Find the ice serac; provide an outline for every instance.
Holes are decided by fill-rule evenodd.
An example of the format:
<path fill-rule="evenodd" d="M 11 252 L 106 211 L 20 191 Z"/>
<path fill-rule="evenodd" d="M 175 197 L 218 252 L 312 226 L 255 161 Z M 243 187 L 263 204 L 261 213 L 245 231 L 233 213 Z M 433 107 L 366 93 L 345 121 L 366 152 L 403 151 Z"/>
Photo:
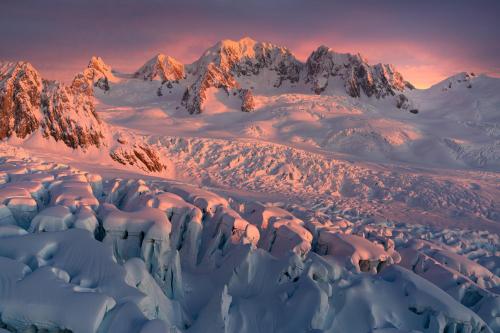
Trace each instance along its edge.
<path fill-rule="evenodd" d="M 468 259 L 464 256 L 455 253 L 445 246 L 422 240 L 411 240 L 404 249 L 401 250 L 402 258 L 401 265 L 436 285 L 462 304 L 477 313 L 495 332 L 500 330 L 500 314 L 497 310 L 500 306 L 500 295 L 493 290 L 500 285 L 500 279 L 486 268 L 473 261 Z"/>
<path fill-rule="evenodd" d="M 57 141 L 61 141 L 71 148 L 86 148 L 90 146 L 101 146 L 103 142 L 103 126 L 95 111 L 93 95 L 73 86 L 67 86 L 55 81 L 43 80 L 41 76 L 33 66 L 26 62 L 0 63 L 0 139 L 7 138 L 13 135 L 23 139 L 38 130 L 46 137 L 51 137 Z"/>
<path fill-rule="evenodd" d="M 403 77 L 392 65 L 382 64 L 371 65 L 359 54 L 348 54 L 338 53 L 325 46 L 321 46 L 308 57 L 306 64 L 306 83 L 311 83 L 313 91 L 317 94 L 323 93 L 330 85 L 334 86 L 337 81 L 344 85 L 346 93 L 352 97 L 360 97 L 364 94 L 369 97 L 383 98 L 389 96 L 394 96 L 402 94 L 405 90 L 414 88 L 409 82 L 405 81 Z"/>
<path fill-rule="evenodd" d="M 171 57 L 163 54 L 158 54 L 148 61 L 140 68 L 134 73 L 134 77 L 138 78 L 142 78 L 150 81 L 159 79 L 164 83 L 175 83 L 181 80 L 185 77 L 184 65 L 182 63 Z"/>
<path fill-rule="evenodd" d="M 186 91 L 183 99 L 183 103 L 190 113 L 200 113 L 203 109 L 203 104 L 206 99 L 206 91 L 210 88 L 224 89 L 228 95 L 232 93 L 239 96 L 242 100 L 242 111 L 253 111 L 253 97 L 251 91 L 238 82 L 238 78 L 257 76 L 267 70 L 275 73 L 274 88 L 281 86 L 284 81 L 295 83 L 300 80 L 300 73 L 303 66 L 288 49 L 269 43 L 255 41 L 247 37 L 238 41 L 228 40 L 221 41 L 206 51 L 199 60 L 189 66 L 189 72 L 198 78 Z"/>

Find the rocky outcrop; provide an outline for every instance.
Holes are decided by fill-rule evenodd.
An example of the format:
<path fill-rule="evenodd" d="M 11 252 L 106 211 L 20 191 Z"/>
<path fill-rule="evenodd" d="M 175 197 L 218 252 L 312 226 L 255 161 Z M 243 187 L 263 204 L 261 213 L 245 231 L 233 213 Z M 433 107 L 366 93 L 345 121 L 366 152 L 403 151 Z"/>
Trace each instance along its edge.
<path fill-rule="evenodd" d="M 0 139 L 4 139 L 14 134 L 21 138 L 24 138 L 33 132 L 39 127 L 42 117 L 40 103 L 43 86 L 41 77 L 37 71 L 27 62 L 19 62 L 17 63 L 0 63 Z"/>
<path fill-rule="evenodd" d="M 61 140 L 68 146 L 74 149 L 92 146 L 100 147 L 103 143 L 104 135 L 102 129 L 102 124 L 96 113 L 93 100 L 93 95 L 87 95 L 74 88 L 63 85 L 57 82 L 44 81 L 44 88 L 41 103 L 44 116 L 44 120 L 42 126 L 43 133 L 45 137 L 52 137 L 57 141 Z"/>
<path fill-rule="evenodd" d="M 189 87 L 186 90 L 183 97 L 182 103 L 191 114 L 202 113 L 203 104 L 206 99 L 206 93 L 209 88 L 223 89 L 229 96 L 231 90 L 236 89 L 239 87 L 237 83 L 231 74 L 223 70 L 213 63 L 209 63 L 206 68 L 194 83 Z"/>
<path fill-rule="evenodd" d="M 0 65 L 0 139 L 6 138 L 15 135 L 20 138 L 25 138 L 40 128 L 44 137 L 51 137 L 57 141 L 62 141 L 71 148 L 84 148 L 102 145 L 104 136 L 101 123 L 95 111 L 93 99 L 93 95 L 81 86 L 66 86 L 58 82 L 43 80 L 40 75 L 32 65 L 26 62 L 4 63 Z"/>
<path fill-rule="evenodd" d="M 138 78 L 142 78 L 150 81 L 158 79 L 162 81 L 162 83 L 172 82 L 176 83 L 181 80 L 185 78 L 185 74 L 184 65 L 175 59 L 169 56 L 162 54 L 158 54 L 148 61 L 140 68 L 134 73 L 134 77 Z"/>
<path fill-rule="evenodd" d="M 241 110 L 245 112 L 250 112 L 254 110 L 255 108 L 255 103 L 254 99 L 253 94 L 250 89 L 239 89 L 239 97 L 240 97 L 242 101 Z"/>
<path fill-rule="evenodd" d="M 360 97 L 362 93 L 369 97 L 374 96 L 377 98 L 382 98 L 388 96 L 393 96 L 398 92 L 402 92 L 406 89 L 413 89 L 412 85 L 403 79 L 402 75 L 391 65 L 383 64 L 369 65 L 366 60 L 361 55 L 345 54 L 337 53 L 325 46 L 321 46 L 311 54 L 306 63 L 306 82 L 312 84 L 313 91 L 318 94 L 322 93 L 328 86 L 331 80 L 337 78 L 343 81 L 346 92 L 352 97 Z"/>
<path fill-rule="evenodd" d="M 150 147 L 146 145 L 134 145 L 129 148 L 125 146 L 124 147 L 120 147 L 110 152 L 110 157 L 117 162 L 123 165 L 131 165 L 136 166 L 145 171 L 150 172 L 160 172 L 167 169 L 165 164 L 161 161 L 161 157 Z"/>

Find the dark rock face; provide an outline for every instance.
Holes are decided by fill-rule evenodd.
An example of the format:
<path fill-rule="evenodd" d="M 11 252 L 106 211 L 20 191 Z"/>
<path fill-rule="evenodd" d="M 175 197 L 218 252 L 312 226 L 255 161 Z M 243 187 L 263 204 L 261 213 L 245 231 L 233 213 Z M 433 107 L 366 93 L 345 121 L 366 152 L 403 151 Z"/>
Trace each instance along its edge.
<path fill-rule="evenodd" d="M 146 145 L 135 145 L 129 149 L 123 148 L 119 148 L 111 152 L 110 153 L 110 157 L 117 162 L 123 165 L 131 165 L 136 166 L 145 171 L 152 172 L 160 172 L 168 168 L 161 162 L 160 156 L 150 147 Z"/>
<path fill-rule="evenodd" d="M 100 146 L 104 137 L 100 121 L 95 111 L 93 101 L 93 94 L 88 91 L 88 85 L 79 85 L 68 87 L 58 82 L 43 80 L 39 74 L 29 63 L 24 62 L 0 64 L 0 140 L 14 134 L 22 139 L 40 129 L 45 137 L 52 137 L 57 141 L 61 140 L 68 146 L 72 148 L 85 148 L 91 146 Z"/>
<path fill-rule="evenodd" d="M 255 103 L 253 95 L 250 89 L 239 89 L 239 95 L 242 101 L 241 110 L 244 112 L 250 112 L 254 110 L 255 108 Z"/>
<path fill-rule="evenodd" d="M 403 94 L 399 94 L 397 97 L 396 107 L 400 109 L 403 108 L 403 109 L 407 109 L 409 106 L 409 101 L 407 97 Z"/>
<path fill-rule="evenodd" d="M 16 63 L 6 63 L 0 64 L 0 139 L 4 139 L 14 134 L 21 138 L 24 138 L 36 130 L 39 126 L 42 117 L 41 113 L 40 104 L 41 95 L 43 87 L 41 77 L 35 69 L 27 62 L 20 62 Z"/>
<path fill-rule="evenodd" d="M 95 111 L 93 100 L 93 95 L 88 95 L 84 94 L 72 87 L 65 86 L 55 82 L 44 81 L 44 88 L 41 101 L 44 115 L 44 119 L 42 125 L 43 134 L 47 137 L 51 136 L 57 141 L 61 140 L 68 146 L 74 149 L 79 148 L 85 148 L 91 146 L 100 147 L 104 138 L 101 126 L 101 122 Z"/>
<path fill-rule="evenodd" d="M 333 51 L 325 46 L 321 46 L 311 54 L 306 63 L 306 83 L 312 84 L 312 89 L 315 93 L 320 94 L 324 92 L 331 80 L 336 78 L 342 82 L 348 95 L 352 97 L 361 97 L 362 92 L 369 97 L 383 98 L 389 96 L 394 96 L 399 92 L 404 92 L 405 89 L 413 89 L 412 85 L 403 79 L 402 75 L 394 69 L 393 65 L 379 64 L 371 66 L 360 55 L 344 54 L 337 53 Z"/>

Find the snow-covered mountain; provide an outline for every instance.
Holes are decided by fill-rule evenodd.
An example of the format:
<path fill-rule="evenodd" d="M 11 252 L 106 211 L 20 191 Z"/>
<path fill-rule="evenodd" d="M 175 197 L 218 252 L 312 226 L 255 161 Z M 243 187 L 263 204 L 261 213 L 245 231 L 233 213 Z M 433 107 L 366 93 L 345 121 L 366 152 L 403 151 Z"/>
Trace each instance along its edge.
<path fill-rule="evenodd" d="M 85 148 L 91 146 L 99 147 L 103 143 L 104 133 L 103 125 L 95 111 L 92 91 L 88 90 L 87 85 L 79 85 L 74 82 L 70 87 L 58 82 L 43 80 L 40 75 L 32 65 L 26 62 L 18 62 L 16 63 L 3 63 L 0 68 L 0 93 L 1 131 L 0 138 L 6 138 L 15 135 L 22 139 L 38 130 L 46 137 L 51 137 L 57 141 L 61 140 L 68 146 L 72 148 Z"/>
<path fill-rule="evenodd" d="M 185 77 L 184 69 L 184 65 L 175 59 L 169 56 L 162 54 L 158 54 L 148 61 L 140 68 L 133 75 L 138 78 L 142 78 L 145 80 L 153 80 L 158 79 L 162 81 L 162 83 L 173 82 L 177 82 Z"/>
<path fill-rule="evenodd" d="M 93 90 L 95 86 L 107 92 L 109 89 L 110 82 L 116 82 L 117 80 L 115 76 L 113 75 L 111 67 L 106 64 L 105 63 L 102 58 L 93 56 L 91 59 L 86 69 L 84 69 L 82 73 L 77 74 L 73 80 L 72 87 L 85 93 L 89 95 L 93 95 Z"/>
<path fill-rule="evenodd" d="M 222 89 L 228 94 L 238 95 L 242 100 L 242 111 L 253 111 L 253 99 L 251 89 L 247 84 L 243 87 L 238 77 L 255 77 L 270 72 L 275 72 L 272 87 L 280 87 L 284 80 L 293 83 L 300 81 L 300 73 L 303 66 L 288 49 L 268 43 L 257 42 L 249 38 L 244 38 L 238 41 L 223 40 L 207 50 L 196 62 L 188 66 L 188 72 L 194 77 L 194 83 L 188 87 L 183 99 L 186 107 L 190 113 L 201 113 L 206 97 L 206 91 L 211 88 Z M 260 87 L 265 89 L 270 87 Z"/>
<path fill-rule="evenodd" d="M 113 74 L 110 67 L 105 64 L 101 58 L 93 57 L 84 71 L 76 75 L 70 86 L 59 82 L 44 80 L 35 68 L 27 62 L 7 63 L 0 63 L 0 109 L 2 121 L 0 125 L 0 139 L 16 138 L 24 140 L 39 134 L 45 142 L 40 142 L 36 145 L 50 145 L 50 140 L 61 142 L 66 146 L 73 149 L 101 149 L 109 152 L 109 158 L 123 165 L 130 165 L 149 172 L 162 172 L 166 167 L 157 154 L 149 148 L 147 144 L 139 140 L 131 143 L 120 142 L 113 139 L 117 134 L 112 132 L 107 124 L 101 120 L 96 111 L 94 96 L 95 89 L 105 92 L 109 91 L 111 82 L 116 83 L 117 79 Z"/>
<path fill-rule="evenodd" d="M 378 98 L 395 95 L 414 88 L 409 82 L 405 81 L 400 73 L 391 65 L 383 64 L 369 65 L 367 61 L 361 55 L 343 54 L 334 51 L 325 46 L 321 46 L 311 54 L 306 63 L 307 72 L 306 77 L 306 82 L 311 82 L 313 91 L 318 94 L 322 93 L 330 86 L 335 86 L 339 83 L 345 87 L 345 91 L 352 97 L 360 97 L 362 93 L 369 97 L 374 96 Z"/>
<path fill-rule="evenodd" d="M 493 168 L 500 164 L 500 156 L 496 137 L 498 118 L 495 114 L 498 80 L 471 73 L 458 74 L 426 90 L 414 89 L 392 65 L 377 64 L 372 66 L 360 55 L 337 53 L 323 45 L 313 51 L 305 63 L 298 61 L 289 49 L 272 44 L 244 38 L 238 41 L 223 40 L 207 50 L 192 64 L 184 65 L 172 57 L 159 54 L 148 61 L 132 75 L 116 72 L 99 57 L 93 57 L 82 73 L 77 74 L 69 87 L 62 84 L 45 82 L 31 65 L 3 63 L 2 68 L 2 89 L 5 118 L 13 120 L 3 122 L 2 137 L 10 137 L 13 133 L 23 139 L 40 127 L 44 135 L 64 142 L 71 147 L 99 146 L 108 141 L 110 146 L 116 145 L 111 129 L 106 131 L 94 110 L 96 106 L 92 96 L 97 97 L 98 109 L 107 105 L 144 106 L 162 103 L 161 108 L 193 114 L 226 112 L 225 120 L 212 123 L 212 128 L 275 141 L 301 141 L 330 150 L 357 154 L 367 158 L 428 162 L 435 165 L 441 163 Z M 348 117 L 329 112 L 315 112 L 314 119 L 305 120 L 305 113 L 294 110 L 295 106 L 329 108 L 336 104 L 351 110 L 363 110 Z M 279 108 L 282 101 L 294 115 L 289 121 L 263 109 Z M 111 154 L 114 160 L 128 165 L 136 154 L 129 151 L 123 154 Z M 233 123 L 230 110 L 263 111 L 253 115 L 247 115 Z M 458 131 L 450 121 L 475 132 Z M 377 112 L 365 112 L 373 107 Z M 317 128 L 312 132 L 307 129 L 312 126 Z M 113 118 L 111 122 L 121 121 Z"/>
<path fill-rule="evenodd" d="M 194 83 L 188 88 L 184 97 L 184 104 L 190 113 L 198 113 L 202 112 L 206 91 L 210 88 L 224 89 L 229 96 L 232 90 L 238 90 L 236 94 L 243 98 L 242 111 L 250 111 L 254 109 L 244 106 L 251 102 L 253 89 L 267 90 L 281 87 L 284 82 L 294 85 L 301 84 L 308 86 L 317 94 L 324 93 L 329 84 L 331 88 L 340 85 L 344 86 L 346 93 L 352 97 L 359 97 L 363 94 L 369 97 L 381 98 L 398 95 L 395 104 L 399 108 L 408 108 L 408 100 L 402 93 L 413 88 L 393 66 L 381 64 L 371 66 L 359 55 L 339 54 L 324 46 L 320 47 L 312 53 L 305 63 L 300 62 L 287 48 L 268 43 L 257 42 L 249 38 L 244 38 L 238 41 L 225 40 L 218 43 L 206 51 L 199 60 L 188 66 L 188 71 L 194 78 Z M 262 78 L 268 79 L 263 82 Z"/>
<path fill-rule="evenodd" d="M 413 88 L 392 65 L 370 64 L 360 55 L 337 53 L 322 45 L 303 63 L 284 47 L 245 38 L 238 41 L 223 40 L 207 50 L 191 65 L 165 55 L 156 55 L 133 73 L 122 73 L 95 56 L 69 85 L 43 79 L 28 62 L 0 62 L 0 333 L 41 331 L 86 333 L 131 332 L 366 332 L 487 333 L 500 331 L 500 237 L 500 113 L 500 79 L 463 72 L 423 90 Z"/>

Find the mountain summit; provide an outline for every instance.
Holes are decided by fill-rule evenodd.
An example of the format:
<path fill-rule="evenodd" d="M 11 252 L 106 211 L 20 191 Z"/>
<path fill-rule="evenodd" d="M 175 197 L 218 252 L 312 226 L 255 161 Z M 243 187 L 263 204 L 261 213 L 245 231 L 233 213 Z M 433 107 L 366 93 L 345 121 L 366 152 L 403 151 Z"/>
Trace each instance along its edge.
<path fill-rule="evenodd" d="M 312 84 L 312 88 L 315 93 L 319 94 L 323 93 L 334 80 L 342 82 L 348 95 L 352 97 L 360 97 L 362 92 L 369 97 L 374 96 L 377 98 L 382 98 L 390 95 L 394 96 L 398 92 L 403 92 L 407 89 L 415 88 L 408 82 L 404 80 L 402 75 L 391 65 L 383 64 L 369 65 L 366 59 L 359 55 L 338 53 L 325 46 L 321 46 L 311 54 L 307 60 L 306 65 L 306 82 Z"/>
<path fill-rule="evenodd" d="M 260 75 L 265 71 L 274 72 L 273 87 L 280 87 L 284 81 L 295 82 L 300 81 L 300 72 L 303 66 L 288 49 L 269 43 L 257 42 L 247 37 L 238 41 L 228 40 L 220 41 L 204 52 L 198 60 L 189 66 L 188 72 L 195 77 L 194 83 L 188 87 L 182 102 L 190 113 L 201 113 L 206 99 L 206 91 L 211 88 L 223 89 L 228 95 L 232 94 L 240 97 L 242 102 L 241 107 L 242 111 L 252 111 L 254 103 L 251 87 L 242 85 L 240 77 L 255 77 Z"/>
<path fill-rule="evenodd" d="M 134 77 L 152 81 L 152 80 L 159 79 L 163 82 L 172 81 L 179 81 L 185 77 L 184 69 L 184 65 L 175 59 L 169 56 L 160 53 L 155 56 L 148 61 L 140 68 L 134 73 Z"/>
<path fill-rule="evenodd" d="M 93 56 L 89 62 L 87 68 L 80 73 L 76 75 L 72 83 L 72 87 L 85 93 L 88 95 L 93 95 L 93 88 L 97 87 L 104 91 L 108 91 L 110 88 L 110 82 L 116 82 L 117 78 L 113 75 L 111 67 L 106 64 L 103 59 L 99 57 Z"/>

